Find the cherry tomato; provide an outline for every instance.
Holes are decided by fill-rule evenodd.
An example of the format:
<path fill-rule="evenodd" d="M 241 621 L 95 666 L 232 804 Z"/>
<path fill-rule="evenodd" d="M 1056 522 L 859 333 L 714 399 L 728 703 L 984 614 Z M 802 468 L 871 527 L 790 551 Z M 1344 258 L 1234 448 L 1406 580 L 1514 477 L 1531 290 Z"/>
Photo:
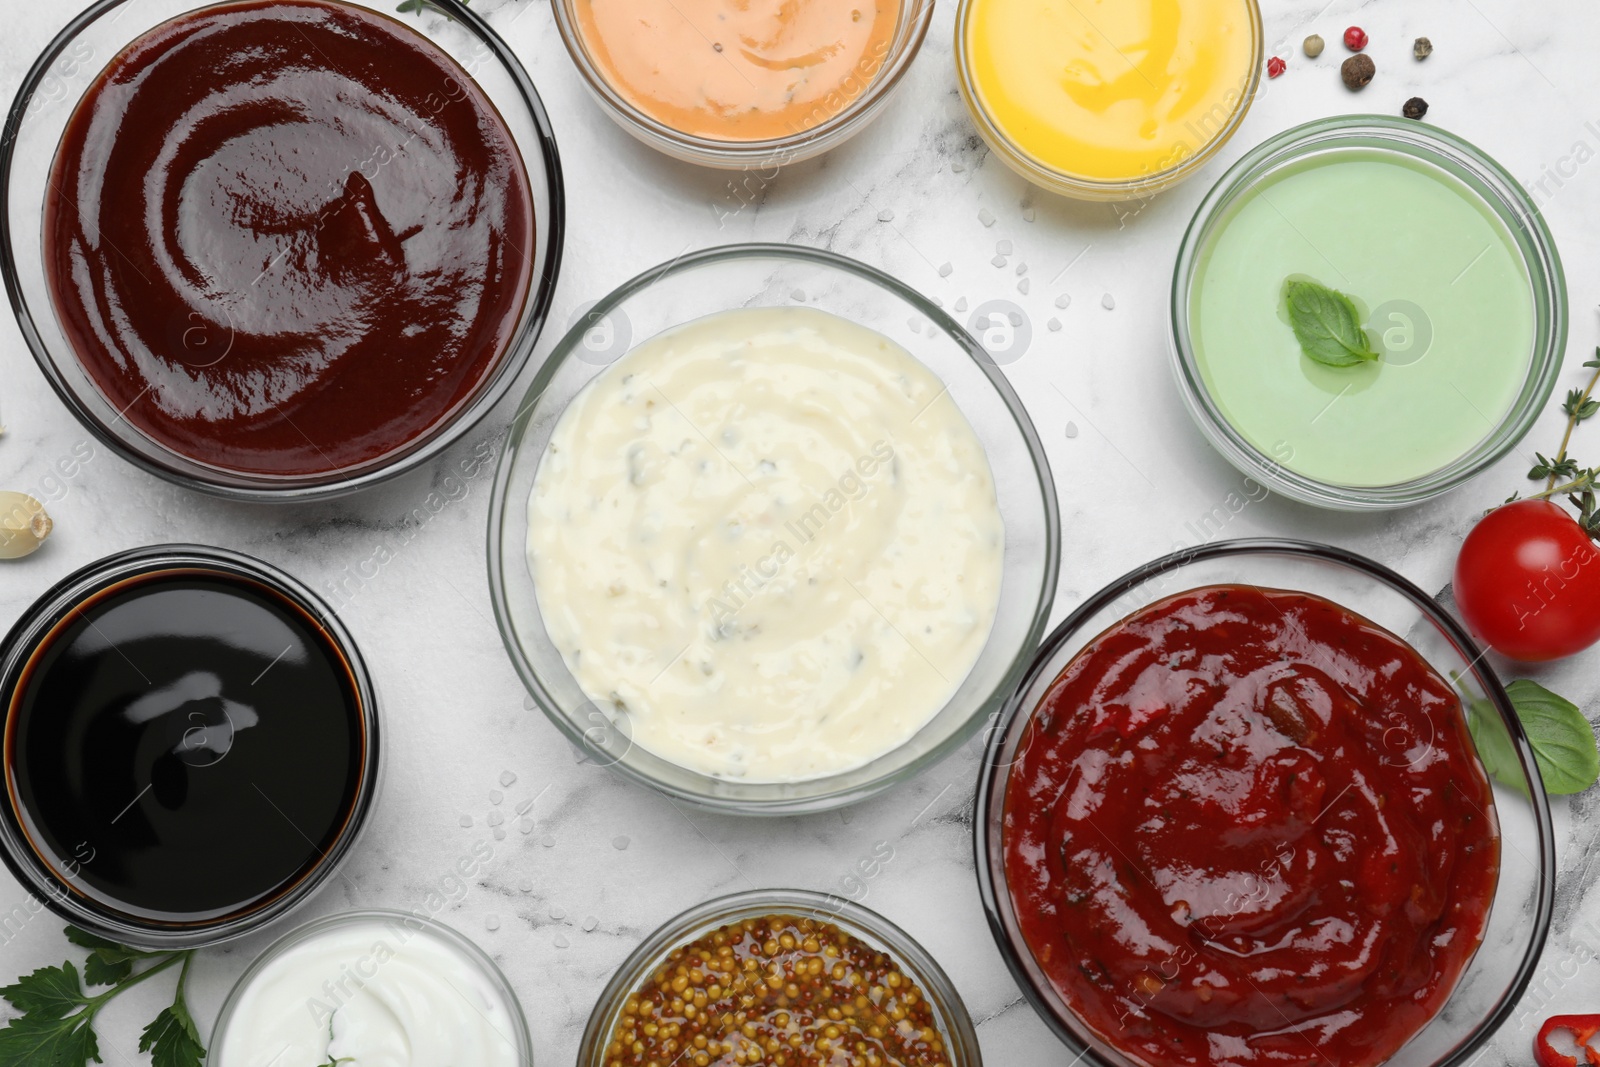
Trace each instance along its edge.
<path fill-rule="evenodd" d="M 1547 500 L 1524 500 L 1499 507 L 1480 520 L 1463 542 L 1454 571 L 1454 596 L 1462 616 L 1475 636 L 1510 658 L 1525 661 L 1545 661 L 1572 655 L 1600 641 L 1600 551 L 1567 510 Z"/>

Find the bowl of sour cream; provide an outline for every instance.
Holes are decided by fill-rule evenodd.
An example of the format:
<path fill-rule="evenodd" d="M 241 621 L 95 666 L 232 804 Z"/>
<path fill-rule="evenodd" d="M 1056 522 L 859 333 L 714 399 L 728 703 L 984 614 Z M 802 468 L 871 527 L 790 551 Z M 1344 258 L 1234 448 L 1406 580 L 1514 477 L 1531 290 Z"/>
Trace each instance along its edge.
<path fill-rule="evenodd" d="M 482 1067 L 531 1067 L 533 1059 L 529 1029 L 513 989 L 493 961 L 474 943 L 447 926 L 415 913 L 375 910 L 336 914 L 306 924 L 281 937 L 247 968 L 225 1001 L 209 1042 L 208 1067 L 306 1067 L 335 1063 L 429 1064 L 458 1063 Z"/>
<path fill-rule="evenodd" d="M 1002 705 L 1041 636 L 1054 596 L 1061 538 L 1053 483 L 1038 435 L 1001 371 L 977 341 L 933 303 L 889 275 L 831 252 L 751 243 L 686 255 L 627 283 L 583 313 L 546 362 L 513 423 L 499 467 L 489 522 L 490 583 L 498 622 L 511 659 L 536 705 L 590 759 L 673 797 L 715 809 L 783 815 L 836 807 L 878 793 L 957 749 Z"/>

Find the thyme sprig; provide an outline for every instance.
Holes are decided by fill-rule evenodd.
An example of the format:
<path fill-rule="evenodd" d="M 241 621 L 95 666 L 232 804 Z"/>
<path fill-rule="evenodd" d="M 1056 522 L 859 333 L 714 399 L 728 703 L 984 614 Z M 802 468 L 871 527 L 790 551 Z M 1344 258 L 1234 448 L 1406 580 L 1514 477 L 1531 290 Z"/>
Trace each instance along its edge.
<path fill-rule="evenodd" d="M 1569 390 L 1562 406 L 1567 422 L 1560 446 L 1554 457 L 1535 452 L 1536 463 L 1529 472 L 1529 480 L 1546 482 L 1543 491 L 1531 494 L 1531 499 L 1546 499 L 1563 496 L 1578 513 L 1578 523 L 1592 539 L 1600 541 L 1600 466 L 1586 467 L 1576 461 L 1569 451 L 1576 428 L 1600 412 L 1600 398 L 1593 395 L 1600 384 L 1600 347 L 1596 348 L 1596 358 L 1587 361 L 1582 365 L 1593 370 L 1585 388 Z"/>

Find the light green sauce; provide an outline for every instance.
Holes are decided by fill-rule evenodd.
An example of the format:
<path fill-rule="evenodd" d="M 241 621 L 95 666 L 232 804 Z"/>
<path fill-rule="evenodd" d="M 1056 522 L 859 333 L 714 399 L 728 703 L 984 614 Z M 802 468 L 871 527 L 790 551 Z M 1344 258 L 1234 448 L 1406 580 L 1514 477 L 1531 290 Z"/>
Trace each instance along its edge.
<path fill-rule="evenodd" d="M 1229 423 L 1265 456 L 1311 479 L 1352 488 L 1393 485 L 1431 474 L 1471 451 L 1510 411 L 1526 378 L 1534 342 L 1534 308 L 1530 278 L 1509 230 L 1477 194 L 1452 176 L 1396 152 L 1345 148 L 1286 165 L 1234 201 L 1200 253 L 1190 300 L 1190 328 L 1197 362 L 1206 388 Z M 1389 349 L 1383 362 L 1347 368 L 1326 367 L 1303 355 L 1285 316 L 1282 289 L 1286 276 L 1308 276 L 1354 297 L 1375 346 Z"/>

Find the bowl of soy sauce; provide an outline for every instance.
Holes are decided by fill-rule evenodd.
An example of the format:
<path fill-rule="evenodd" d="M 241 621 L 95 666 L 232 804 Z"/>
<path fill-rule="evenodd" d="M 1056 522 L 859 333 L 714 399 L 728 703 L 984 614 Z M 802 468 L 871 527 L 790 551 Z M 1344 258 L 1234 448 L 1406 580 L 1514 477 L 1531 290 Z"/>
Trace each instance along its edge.
<path fill-rule="evenodd" d="M 379 716 L 371 679 L 347 630 L 310 589 L 263 561 L 232 551 L 192 545 L 164 545 L 115 554 L 71 574 L 42 596 L 0 642 L 0 704 L 6 796 L 0 806 L 0 856 L 19 881 L 57 914 L 83 929 L 125 943 L 160 949 L 212 944 L 259 929 L 289 911 L 333 877 L 352 848 L 373 802 L 379 779 Z"/>

